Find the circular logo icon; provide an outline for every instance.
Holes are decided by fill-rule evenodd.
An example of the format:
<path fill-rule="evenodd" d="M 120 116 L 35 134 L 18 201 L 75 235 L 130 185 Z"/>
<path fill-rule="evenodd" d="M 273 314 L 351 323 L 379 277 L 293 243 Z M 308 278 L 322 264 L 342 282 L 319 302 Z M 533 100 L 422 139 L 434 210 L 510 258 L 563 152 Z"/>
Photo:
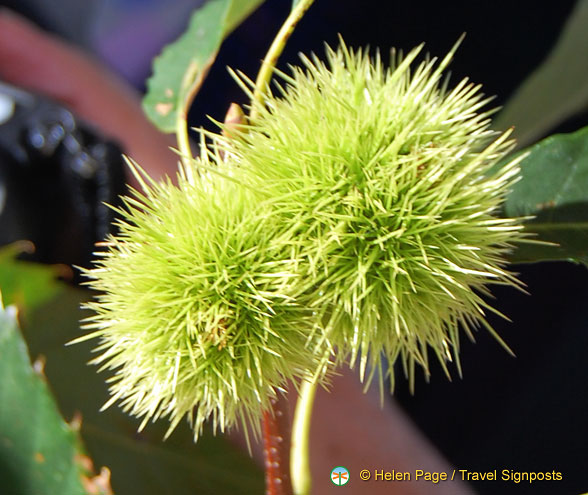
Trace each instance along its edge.
<path fill-rule="evenodd" d="M 344 467 L 340 466 L 333 469 L 330 474 L 332 483 L 339 486 L 344 485 L 348 483 L 350 478 L 350 472 Z"/>

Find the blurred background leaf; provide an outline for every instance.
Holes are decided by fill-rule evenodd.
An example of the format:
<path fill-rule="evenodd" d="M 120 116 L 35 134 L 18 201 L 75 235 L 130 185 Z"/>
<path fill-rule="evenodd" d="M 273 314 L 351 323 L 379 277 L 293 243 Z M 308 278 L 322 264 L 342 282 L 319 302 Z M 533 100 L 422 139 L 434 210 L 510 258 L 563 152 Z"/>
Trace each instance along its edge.
<path fill-rule="evenodd" d="M 85 495 L 91 487 L 96 495 L 110 493 L 106 477 L 91 478 L 89 459 L 84 455 L 76 431 L 62 419 L 44 377 L 40 360 L 35 365 L 35 370 L 31 365 L 25 344 L 17 327 L 15 306 L 3 310 L 0 303 L 0 492 L 4 495 Z M 97 482 L 106 481 L 103 490 Z"/>
<path fill-rule="evenodd" d="M 518 88 L 494 121 L 494 128 L 503 130 L 514 125 L 515 129 L 514 136 L 520 146 L 525 146 L 542 137 L 551 129 L 576 114 L 588 109 L 588 0 L 579 0 L 569 17 L 559 39 L 550 53 L 543 62 Z"/>
<path fill-rule="evenodd" d="M 521 179 L 515 184 L 504 205 L 504 211 L 507 216 L 523 216 L 534 215 L 533 219 L 525 223 L 526 231 L 533 234 L 531 238 L 558 244 L 554 246 L 538 244 L 524 244 L 517 248 L 510 260 L 514 262 L 533 262 L 549 260 L 567 260 L 588 265 L 588 126 L 574 133 L 554 135 L 529 148 L 530 154 L 521 163 Z"/>
<path fill-rule="evenodd" d="M 178 112 L 185 112 L 211 66 L 224 39 L 264 1 L 262 0 L 209 0 L 204 6 L 193 13 L 188 30 L 173 43 L 165 47 L 160 55 L 153 61 L 153 74 L 147 82 L 147 93 L 143 101 L 143 108 L 150 120 L 163 132 L 174 133 Z"/>
<path fill-rule="evenodd" d="M 18 260 L 16 257 L 23 252 L 29 252 L 33 247 L 30 242 L 23 241 L 0 247 L 0 291 L 5 305 L 16 305 L 21 312 L 27 312 L 50 300 L 58 294 L 64 287 L 56 278 L 60 271 L 60 267 Z"/>

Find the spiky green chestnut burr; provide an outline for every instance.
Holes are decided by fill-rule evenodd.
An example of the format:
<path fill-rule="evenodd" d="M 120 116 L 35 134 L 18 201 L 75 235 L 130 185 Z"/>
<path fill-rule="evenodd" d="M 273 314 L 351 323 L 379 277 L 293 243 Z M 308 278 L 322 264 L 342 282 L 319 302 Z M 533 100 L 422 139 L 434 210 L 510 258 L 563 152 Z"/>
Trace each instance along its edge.
<path fill-rule="evenodd" d="M 484 299 L 488 284 L 520 285 L 505 268 L 507 253 L 521 236 L 520 220 L 499 217 L 499 207 L 518 173 L 518 159 L 495 171 L 490 170 L 514 146 L 512 141 L 489 130 L 491 111 L 482 110 L 489 100 L 480 93 L 480 87 L 463 79 L 451 90 L 442 75 L 456 48 L 440 62 L 428 59 L 413 67 L 422 46 L 403 57 L 392 54 L 392 66 L 386 69 L 378 56 L 373 60 L 365 52 L 349 50 L 343 43 L 337 51 L 327 49 L 327 63 L 303 57 L 304 68 L 293 68 L 291 75 L 281 74 L 283 86 L 254 109 L 258 118 L 229 146 L 241 168 L 244 183 L 258 192 L 259 201 L 270 202 L 275 215 L 279 215 L 281 228 L 295 238 L 302 256 L 299 305 L 314 308 L 317 317 L 315 353 L 331 352 L 336 362 L 359 359 L 362 376 L 370 362 L 372 372 L 380 369 L 382 355 L 392 364 L 399 358 L 412 379 L 416 363 L 428 371 L 428 354 L 431 349 L 443 365 L 457 357 L 460 327 L 471 336 L 471 329 L 482 324 L 491 331 L 484 314 L 493 310 Z"/>
<path fill-rule="evenodd" d="M 187 414 L 197 437 L 205 420 L 211 419 L 215 428 L 225 429 L 239 420 L 255 427 L 262 412 L 288 379 L 300 378 L 317 365 L 317 357 L 311 352 L 303 352 L 309 331 L 304 325 L 310 313 L 300 308 L 289 288 L 299 273 L 295 251 L 277 236 L 274 218 L 264 207 L 254 207 L 252 192 L 229 179 L 198 173 L 195 167 L 208 168 L 205 156 L 181 169 L 177 187 L 169 182 L 158 184 L 143 181 L 144 192 L 126 199 L 118 234 L 106 243 L 108 249 L 93 269 L 86 272 L 91 287 L 99 291 L 97 300 L 86 305 L 95 312 L 84 326 L 93 332 L 79 340 L 99 338 L 98 355 L 92 362 L 115 372 L 110 379 L 111 404 L 118 401 L 127 412 L 144 418 L 142 428 L 148 420 L 167 416 L 171 422 L 170 431 Z M 232 174 L 231 169 L 217 156 L 217 173 Z M 141 179 L 140 170 L 134 166 L 137 177 Z"/>

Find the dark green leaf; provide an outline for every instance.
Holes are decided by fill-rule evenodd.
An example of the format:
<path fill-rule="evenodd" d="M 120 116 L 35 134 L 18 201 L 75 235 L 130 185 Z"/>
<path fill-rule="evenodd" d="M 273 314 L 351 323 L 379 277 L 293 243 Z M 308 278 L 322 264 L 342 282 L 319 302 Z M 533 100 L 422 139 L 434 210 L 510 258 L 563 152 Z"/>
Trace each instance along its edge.
<path fill-rule="evenodd" d="M 109 399 L 105 382 L 109 373 L 97 373 L 97 367 L 85 364 L 92 358 L 91 350 L 99 342 L 92 342 L 65 347 L 65 343 L 80 335 L 78 321 L 84 316 L 79 304 L 90 297 L 89 292 L 67 288 L 51 305 L 32 314 L 24 333 L 33 353 L 42 353 L 47 357 L 46 374 L 62 409 L 67 417 L 81 410 L 83 420 L 81 431 L 84 442 L 96 465 L 108 465 L 112 472 L 112 485 L 115 492 L 126 495 L 183 495 L 206 494 L 231 495 L 236 493 L 263 494 L 263 474 L 246 454 L 238 449 L 221 436 L 204 435 L 195 446 L 193 435 L 186 422 L 182 423 L 169 439 L 162 441 L 168 424 L 165 420 L 147 426 L 143 432 L 137 433 L 139 422 L 122 412 L 115 405 L 101 413 L 100 408 Z"/>
<path fill-rule="evenodd" d="M 533 239 L 556 243 L 557 246 L 534 244 L 524 244 L 516 250 L 512 258 L 513 262 L 533 262 L 545 260 L 568 260 L 588 264 L 588 127 L 571 134 L 553 135 L 528 149 L 530 153 L 521 163 L 522 179 L 515 184 L 504 205 L 505 214 L 509 216 L 526 216 L 531 215 L 535 217 L 526 223 L 526 230 L 534 234 Z"/>
<path fill-rule="evenodd" d="M 55 266 L 44 265 L 36 263 L 20 261 L 15 259 L 17 255 L 29 248 L 30 243 L 21 242 L 9 245 L 0 249 L 0 291 L 6 305 L 16 305 L 21 310 L 29 311 L 39 306 L 53 297 L 63 288 L 63 284 L 57 281 L 57 270 Z"/>
<path fill-rule="evenodd" d="M 190 104 L 194 95 L 199 88 L 216 56 L 222 42 L 263 0 L 210 0 L 193 14 L 187 31 L 174 43 L 166 47 L 154 61 L 153 68 L 154 73 L 147 83 L 148 90 L 143 102 L 144 111 L 156 126 L 165 132 L 174 133 L 178 112 L 185 112 Z"/>
<path fill-rule="evenodd" d="M 588 63 L 587 59 L 588 47 L 588 0 L 579 0 L 569 18 L 557 43 L 547 58 L 522 84 L 507 103 L 496 119 L 495 124 L 496 129 L 505 129 L 514 125 L 515 129 L 514 136 L 520 145 L 526 145 L 539 138 L 559 123 L 588 107 Z"/>
<path fill-rule="evenodd" d="M 85 457 L 82 453 L 76 431 L 62 419 L 41 371 L 35 371 L 31 365 L 25 344 L 17 327 L 15 307 L 2 308 L 0 303 L 0 493 L 8 495 L 85 495 L 89 483 L 93 483 L 82 464 Z"/>

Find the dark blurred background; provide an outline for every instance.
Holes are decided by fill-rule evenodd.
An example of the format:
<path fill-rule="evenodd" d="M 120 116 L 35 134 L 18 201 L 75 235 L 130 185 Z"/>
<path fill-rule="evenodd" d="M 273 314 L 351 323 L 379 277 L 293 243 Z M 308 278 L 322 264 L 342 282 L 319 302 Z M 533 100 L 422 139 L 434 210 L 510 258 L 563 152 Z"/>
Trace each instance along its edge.
<path fill-rule="evenodd" d="M 473 485 L 480 494 L 580 494 L 588 490 L 588 395 L 586 353 L 588 346 L 588 272 L 585 267 L 566 263 L 545 263 L 515 267 L 531 295 L 500 287 L 493 288 L 496 308 L 511 318 L 511 323 L 490 314 L 489 321 L 517 355 L 511 358 L 486 331 L 478 332 L 475 345 L 464 338 L 462 352 L 463 379 L 454 371 L 452 381 L 447 380 L 440 367 L 433 364 L 429 384 L 419 375 L 414 397 L 403 380 L 397 380 L 396 397 L 418 425 L 457 468 L 473 470 L 560 471 L 564 481 L 526 483 L 480 482 Z M 522 81 L 548 54 L 575 2 L 568 0 L 557 2 L 515 1 L 474 2 L 470 1 L 428 2 L 317 0 L 292 37 L 281 60 L 280 67 L 297 62 L 299 52 L 323 54 L 323 42 L 336 46 L 339 33 L 349 45 L 379 47 L 384 56 L 392 46 L 407 50 L 424 41 L 430 54 L 443 56 L 463 32 L 468 33 L 451 66 L 453 82 L 467 76 L 483 85 L 485 94 L 496 95 L 496 105 L 503 104 Z M 152 56 L 184 29 L 188 14 L 199 1 L 183 0 L 160 2 L 152 0 L 99 1 L 51 0 L 18 0 L 0 3 L 23 13 L 46 28 L 88 49 L 142 91 Z M 227 40 L 191 111 L 191 124 L 213 128 L 206 114 L 221 120 L 231 101 L 244 102 L 245 98 L 225 70 L 228 65 L 254 77 L 264 53 L 290 9 L 291 0 L 269 0 Z M 551 131 L 570 132 L 588 124 L 586 112 Z"/>

